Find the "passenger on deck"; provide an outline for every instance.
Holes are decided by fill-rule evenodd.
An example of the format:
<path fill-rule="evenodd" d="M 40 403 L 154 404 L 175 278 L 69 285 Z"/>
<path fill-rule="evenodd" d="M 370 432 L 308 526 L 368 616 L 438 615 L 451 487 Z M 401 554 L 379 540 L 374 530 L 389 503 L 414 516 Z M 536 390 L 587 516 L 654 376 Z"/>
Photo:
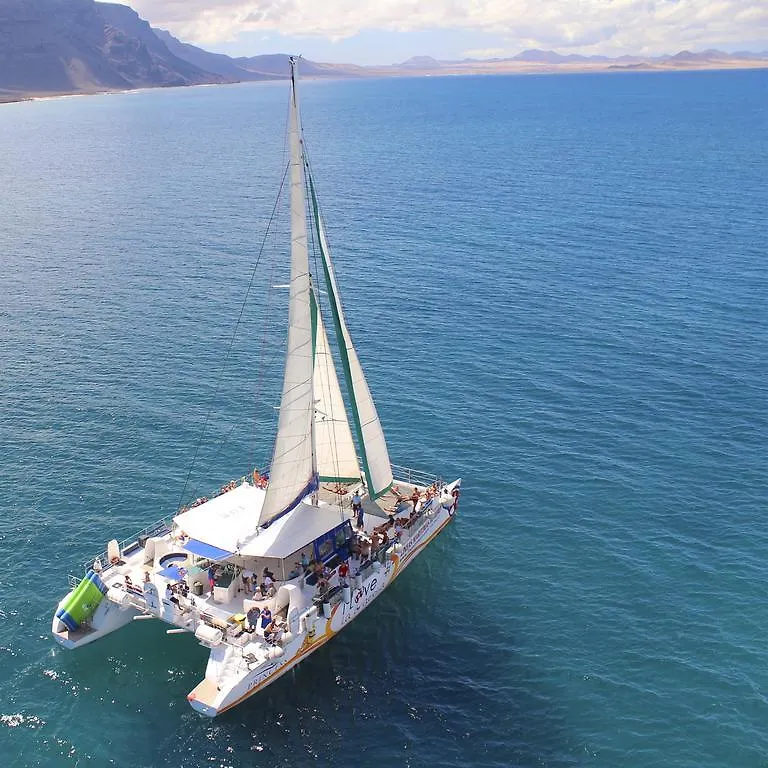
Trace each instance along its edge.
<path fill-rule="evenodd" d="M 217 573 L 217 569 L 216 565 L 212 564 L 208 569 L 207 574 L 210 591 L 213 592 L 215 586 Z"/>
<path fill-rule="evenodd" d="M 349 567 L 347 561 L 342 561 L 338 568 L 339 583 L 343 586 L 347 586 L 347 579 L 349 572 Z"/>
<path fill-rule="evenodd" d="M 169 601 L 178 605 L 178 599 L 171 584 L 167 582 L 165 593 L 165 599 Z"/>
<path fill-rule="evenodd" d="M 266 628 L 272 620 L 272 616 L 271 612 L 269 608 L 265 607 L 261 612 L 260 615 L 261 624 L 262 628 Z"/>
<path fill-rule="evenodd" d="M 360 546 L 360 557 L 363 562 L 370 559 L 371 551 L 371 541 L 363 540 Z"/>
<path fill-rule="evenodd" d="M 256 628 L 259 622 L 261 615 L 261 610 L 256 606 L 252 606 L 248 611 L 246 615 L 247 617 L 248 628 L 245 630 L 251 634 Z"/>
<path fill-rule="evenodd" d="M 309 565 L 309 561 L 307 558 L 306 554 L 302 551 L 300 561 L 301 565 L 305 572 L 308 569 Z"/>
<path fill-rule="evenodd" d="M 262 583 L 260 586 L 261 593 L 263 597 L 272 596 L 275 592 L 275 588 L 273 579 L 269 575 L 265 575 Z"/>
<path fill-rule="evenodd" d="M 324 578 L 320 578 L 317 583 L 315 597 L 322 598 L 329 588 L 329 584 L 328 580 Z"/>
<path fill-rule="evenodd" d="M 270 645 L 277 645 L 281 639 L 284 631 L 282 623 L 275 619 L 274 618 L 264 630 L 264 637 L 266 642 Z"/>
<path fill-rule="evenodd" d="M 401 524 L 400 520 L 395 520 L 394 531 L 395 538 L 399 541 L 402 537 L 403 531 L 403 527 Z"/>
<path fill-rule="evenodd" d="M 241 574 L 242 580 L 244 586 L 244 590 L 246 594 L 250 594 L 254 589 L 254 573 L 252 570 L 244 568 Z"/>
<path fill-rule="evenodd" d="M 355 491 L 351 499 L 352 505 L 352 510 L 353 514 L 356 518 L 356 524 L 358 529 L 363 529 L 364 525 L 364 515 L 362 505 L 362 500 L 358 491 Z"/>
<path fill-rule="evenodd" d="M 414 487 L 414 490 L 410 497 L 410 499 L 413 504 L 413 509 L 414 513 L 417 509 L 417 506 L 419 502 L 420 498 L 418 487 Z"/>

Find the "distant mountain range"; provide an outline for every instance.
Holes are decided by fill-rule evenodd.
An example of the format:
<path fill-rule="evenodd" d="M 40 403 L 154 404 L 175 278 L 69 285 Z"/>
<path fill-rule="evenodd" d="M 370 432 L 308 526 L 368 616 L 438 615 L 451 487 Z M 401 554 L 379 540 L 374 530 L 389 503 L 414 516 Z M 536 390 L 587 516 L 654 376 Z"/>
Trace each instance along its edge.
<path fill-rule="evenodd" d="M 531 71 L 531 64 L 539 67 L 541 71 L 547 71 L 553 68 L 567 66 L 594 69 L 604 69 L 616 66 L 629 65 L 642 65 L 649 69 L 682 65 L 703 66 L 711 66 L 722 64 L 731 66 L 746 63 L 757 65 L 764 61 L 768 67 L 768 51 L 757 53 L 743 51 L 732 53 L 711 49 L 696 53 L 685 50 L 673 55 L 647 56 L 635 56 L 625 55 L 613 58 L 600 55 L 585 56 L 578 54 L 563 55 L 553 51 L 529 49 L 514 56 L 503 58 L 450 60 L 446 61 L 438 60 L 428 56 L 415 56 L 394 67 L 398 69 L 426 71 L 439 71 L 465 69 L 469 71 L 479 69 L 494 70 L 504 70 L 524 67 L 526 71 Z"/>
<path fill-rule="evenodd" d="M 287 54 L 233 58 L 181 42 L 166 31 L 153 28 L 128 6 L 87 0 L 0 0 L 0 102 L 29 97 L 73 93 L 89 93 L 138 88 L 223 83 L 287 78 L 289 70 Z M 714 49 L 698 53 L 683 51 L 671 56 L 649 57 L 624 56 L 613 59 L 603 56 L 562 55 L 551 51 L 527 50 L 513 57 L 482 60 L 440 61 L 428 56 L 417 56 L 397 65 L 370 67 L 342 64 L 323 64 L 302 59 L 301 74 L 311 77 L 421 76 L 440 74 L 489 74 L 493 73 L 641 69 L 752 67 L 768 67 L 768 51 L 760 53 L 739 52 L 731 55 Z"/>

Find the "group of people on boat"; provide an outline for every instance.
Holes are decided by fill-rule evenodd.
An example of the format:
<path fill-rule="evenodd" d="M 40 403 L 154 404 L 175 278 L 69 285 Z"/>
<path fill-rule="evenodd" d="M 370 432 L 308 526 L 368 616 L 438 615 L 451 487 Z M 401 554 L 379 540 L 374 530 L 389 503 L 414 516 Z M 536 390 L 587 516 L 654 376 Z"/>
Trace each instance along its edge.
<path fill-rule="evenodd" d="M 189 504 L 181 507 L 178 514 L 182 514 L 209 501 L 211 498 L 215 498 L 236 488 L 244 479 L 239 480 L 231 480 L 224 485 L 210 497 L 206 496 L 199 497 Z M 262 489 L 266 489 L 268 482 L 268 475 L 260 473 L 258 469 L 254 469 L 251 478 L 254 486 Z"/>
<path fill-rule="evenodd" d="M 243 584 L 243 588 L 246 594 L 259 594 L 263 597 L 270 597 L 275 594 L 276 586 L 275 574 L 266 566 L 262 573 L 262 581 L 259 583 L 253 570 L 245 567 L 241 572 L 241 579 Z"/>
<path fill-rule="evenodd" d="M 277 617 L 273 617 L 271 610 L 267 607 L 260 609 L 256 605 L 247 612 L 246 617 L 247 624 L 244 630 L 249 633 L 253 633 L 260 627 L 262 630 L 265 641 L 270 645 L 278 645 L 287 628 L 286 623 Z"/>

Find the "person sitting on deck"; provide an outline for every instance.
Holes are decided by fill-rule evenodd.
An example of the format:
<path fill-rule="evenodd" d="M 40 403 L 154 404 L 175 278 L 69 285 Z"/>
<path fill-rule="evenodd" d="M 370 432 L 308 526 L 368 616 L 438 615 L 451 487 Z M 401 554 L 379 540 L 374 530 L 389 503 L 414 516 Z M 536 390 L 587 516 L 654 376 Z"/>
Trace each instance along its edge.
<path fill-rule="evenodd" d="M 271 612 L 269 608 L 264 607 L 260 614 L 261 625 L 262 629 L 266 628 L 272 620 L 272 616 Z"/>
<path fill-rule="evenodd" d="M 275 592 L 275 588 L 273 578 L 269 575 L 265 575 L 262 583 L 260 586 L 260 590 L 263 597 L 272 596 Z"/>
<path fill-rule="evenodd" d="M 270 623 L 264 630 L 264 637 L 266 642 L 270 645 L 277 645 L 281 639 L 284 632 L 283 625 L 277 619 L 273 619 Z"/>

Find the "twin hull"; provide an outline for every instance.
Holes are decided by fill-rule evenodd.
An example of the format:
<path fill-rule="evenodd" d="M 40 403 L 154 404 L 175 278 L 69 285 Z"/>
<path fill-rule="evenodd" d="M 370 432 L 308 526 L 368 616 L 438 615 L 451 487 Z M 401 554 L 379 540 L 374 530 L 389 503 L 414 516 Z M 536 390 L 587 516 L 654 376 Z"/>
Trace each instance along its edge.
<path fill-rule="evenodd" d="M 319 609 L 311 609 L 290 625 L 290 631 L 282 648 L 274 647 L 272 657 L 254 667 L 243 654 L 242 648 L 224 643 L 211 648 L 205 679 L 187 696 L 192 708 L 208 716 L 215 716 L 235 706 L 273 682 L 298 664 L 302 659 L 322 646 L 362 612 L 375 598 L 379 596 L 451 520 L 455 510 L 439 506 L 405 544 L 396 546 L 389 554 L 385 563 L 376 563 L 372 572 L 362 583 L 352 588 L 350 602 L 342 601 L 332 606 L 330 618 L 326 618 Z M 53 635 L 60 644 L 71 649 L 90 643 L 130 623 L 138 616 L 150 617 L 137 606 L 114 602 L 107 597 L 99 606 L 92 620 L 92 630 L 72 638 L 62 634 L 54 618 Z"/>

